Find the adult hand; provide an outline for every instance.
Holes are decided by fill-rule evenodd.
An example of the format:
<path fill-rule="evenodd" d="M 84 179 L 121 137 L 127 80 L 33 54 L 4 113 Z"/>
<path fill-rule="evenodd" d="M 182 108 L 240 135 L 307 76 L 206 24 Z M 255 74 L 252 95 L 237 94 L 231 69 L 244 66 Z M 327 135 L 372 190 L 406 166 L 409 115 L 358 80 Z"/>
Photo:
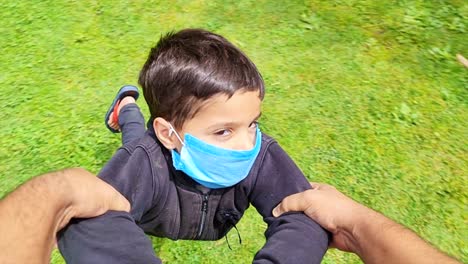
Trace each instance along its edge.
<path fill-rule="evenodd" d="M 0 263 L 4 264 L 17 263 L 49 263 L 51 251 L 56 239 L 56 232 L 66 225 L 74 217 L 94 217 L 102 214 L 109 210 L 130 211 L 130 204 L 123 196 L 112 187 L 84 169 L 75 168 L 49 173 L 35 177 L 26 182 L 0 201 L 0 247 L 3 251 L 0 255 Z"/>
<path fill-rule="evenodd" d="M 273 210 L 273 215 L 277 217 L 282 214 L 291 211 L 302 211 L 308 216 L 314 220 L 333 235 L 330 247 L 334 247 L 344 251 L 355 252 L 356 243 L 352 233 L 356 222 L 358 220 L 356 216 L 367 213 L 371 210 L 367 208 L 344 195 L 332 186 L 325 184 L 324 183 L 311 183 L 312 188 L 303 192 L 291 195 L 283 199 L 281 203 Z"/>
<path fill-rule="evenodd" d="M 64 189 L 69 190 L 71 199 L 70 204 L 59 224 L 57 231 L 65 226 L 72 217 L 79 218 L 84 218 L 95 217 L 104 214 L 107 210 L 123 211 L 130 212 L 130 204 L 126 198 L 124 197 L 110 185 L 100 179 L 93 174 L 81 168 L 73 168 L 57 172 L 61 178 L 62 176 L 66 181 L 67 187 Z"/>
<path fill-rule="evenodd" d="M 381 214 L 354 201 L 341 193 L 329 184 L 311 183 L 312 189 L 286 197 L 272 212 L 275 217 L 289 211 L 301 211 L 333 234 L 331 246 L 344 251 L 354 252 L 366 263 L 414 264 L 419 263 L 460 263 L 455 259 L 450 257 L 420 238 L 417 234 Z"/>

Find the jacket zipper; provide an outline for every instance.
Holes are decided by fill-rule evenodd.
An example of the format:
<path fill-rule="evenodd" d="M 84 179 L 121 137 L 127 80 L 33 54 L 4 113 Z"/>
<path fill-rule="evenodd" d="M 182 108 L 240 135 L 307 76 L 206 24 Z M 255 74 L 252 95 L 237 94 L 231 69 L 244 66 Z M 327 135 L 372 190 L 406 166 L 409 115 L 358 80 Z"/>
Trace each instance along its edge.
<path fill-rule="evenodd" d="M 206 193 L 204 193 L 203 196 L 201 212 L 202 212 L 200 224 L 199 229 L 197 236 L 197 238 L 198 240 L 201 236 L 203 232 L 205 224 L 208 206 L 208 196 L 210 196 Z"/>

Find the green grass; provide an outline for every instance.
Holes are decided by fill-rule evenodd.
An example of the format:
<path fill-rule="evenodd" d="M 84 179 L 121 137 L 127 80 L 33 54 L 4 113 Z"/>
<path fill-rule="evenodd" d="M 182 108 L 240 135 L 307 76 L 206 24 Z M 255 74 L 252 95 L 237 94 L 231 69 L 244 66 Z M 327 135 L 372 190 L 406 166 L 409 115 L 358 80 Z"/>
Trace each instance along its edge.
<path fill-rule="evenodd" d="M 331 183 L 349 196 L 378 210 L 409 227 L 438 247 L 468 263 L 467 236 L 467 176 L 468 130 L 467 113 L 468 91 L 467 70 L 455 61 L 456 52 L 467 56 L 468 6 L 466 1 L 350 1 L 269 1 L 265 0 L 247 1 L 97 1 L 30 1 L 1 1 L 0 56 L 1 113 L 0 126 L 0 198 L 33 175 L 64 167 L 81 166 L 97 173 L 119 145 L 119 137 L 108 133 L 103 124 L 103 116 L 118 87 L 127 83 L 134 84 L 149 49 L 163 32 L 188 27 L 202 27 L 224 35 L 245 51 L 260 69 L 268 86 L 260 128 L 278 140 L 311 180 Z M 154 248 L 166 263 L 248 263 L 264 242 L 263 233 L 266 225 L 252 208 L 238 225 L 244 244 L 238 245 L 236 233 L 231 232 L 228 237 L 233 250 L 229 250 L 224 240 L 212 242 L 174 241 L 154 237 Z M 360 263 L 356 256 L 331 250 L 326 255 L 324 263 Z M 64 263 L 56 251 L 52 263 Z"/>

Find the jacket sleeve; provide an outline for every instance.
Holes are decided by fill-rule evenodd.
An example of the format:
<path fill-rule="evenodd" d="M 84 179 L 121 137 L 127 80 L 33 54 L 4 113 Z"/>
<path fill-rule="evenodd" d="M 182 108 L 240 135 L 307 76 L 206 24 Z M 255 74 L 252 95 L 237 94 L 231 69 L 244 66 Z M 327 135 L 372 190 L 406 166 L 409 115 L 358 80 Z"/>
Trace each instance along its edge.
<path fill-rule="evenodd" d="M 131 207 L 131 213 L 110 211 L 101 216 L 89 219 L 80 219 L 72 221 L 65 229 L 59 233 L 58 240 L 59 249 L 67 263 L 161 263 L 154 253 L 151 242 L 137 224 L 144 212 L 148 210 L 153 201 L 154 191 L 154 183 L 149 158 L 144 150 L 138 148 L 131 154 L 125 149 L 121 148 L 117 152 L 101 171 L 99 177 L 111 185 L 129 200 Z"/>
<path fill-rule="evenodd" d="M 262 160 L 255 185 L 251 193 L 250 199 L 252 204 L 262 216 L 268 227 L 265 233 L 266 238 L 266 242 L 262 249 L 255 255 L 253 263 L 279 263 L 283 264 L 290 263 L 320 263 L 328 247 L 329 240 L 327 232 L 314 221 L 302 213 L 289 213 L 276 218 L 272 216 L 272 209 L 285 197 L 291 194 L 310 189 L 310 185 L 304 175 L 287 154 L 281 148 L 276 142 L 271 142 L 264 156 L 260 157 Z"/>

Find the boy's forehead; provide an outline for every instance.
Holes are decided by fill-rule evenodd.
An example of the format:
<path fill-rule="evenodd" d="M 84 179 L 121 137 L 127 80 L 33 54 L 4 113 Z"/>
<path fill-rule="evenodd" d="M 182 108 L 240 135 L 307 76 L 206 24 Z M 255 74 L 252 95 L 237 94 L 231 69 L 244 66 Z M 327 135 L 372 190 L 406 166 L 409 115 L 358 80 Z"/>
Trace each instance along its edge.
<path fill-rule="evenodd" d="M 206 126 L 213 123 L 232 122 L 251 122 L 261 113 L 261 99 L 258 91 L 238 91 L 230 97 L 228 95 L 224 94 L 215 95 L 209 99 L 202 102 L 200 108 L 192 119 L 194 121 L 205 121 Z"/>

